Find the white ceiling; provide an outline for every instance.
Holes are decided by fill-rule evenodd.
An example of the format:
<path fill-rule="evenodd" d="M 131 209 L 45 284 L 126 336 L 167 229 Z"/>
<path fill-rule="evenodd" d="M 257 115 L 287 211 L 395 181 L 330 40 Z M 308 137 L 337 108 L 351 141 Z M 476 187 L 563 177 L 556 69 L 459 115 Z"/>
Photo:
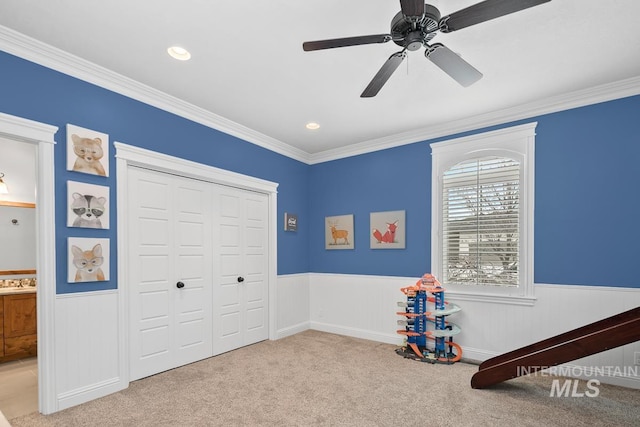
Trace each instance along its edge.
<path fill-rule="evenodd" d="M 555 101 L 600 86 L 632 79 L 635 92 L 640 72 L 640 0 L 558 0 L 454 32 L 435 36 L 434 42 L 443 43 L 485 74 L 481 81 L 464 89 L 423 56 L 423 50 L 412 52 L 375 98 L 363 99 L 358 96 L 388 57 L 401 49 L 392 42 L 311 52 L 301 50 L 304 41 L 352 36 L 388 33 L 391 19 L 400 9 L 399 0 L 247 0 L 241 1 L 171 0 L 1 0 L 0 5 L 0 25 L 4 27 L 0 49 L 22 53 L 15 41 L 26 34 L 30 47 L 37 41 L 58 49 L 159 91 L 147 91 L 141 84 L 137 89 L 137 99 L 157 98 L 161 91 L 175 110 L 215 124 L 250 141 L 269 146 L 303 160 L 314 160 L 355 150 L 405 143 L 490 124 L 492 116 L 518 118 L 507 111 L 551 111 Z M 478 2 L 478 0 L 429 0 L 443 16 Z M 184 46 L 193 54 L 189 62 L 175 61 L 165 53 L 170 45 Z M 88 69 L 87 64 L 70 55 L 64 61 L 80 76 Z M 322 125 L 316 132 L 304 128 L 309 120 Z M 40 54 L 40 62 L 53 61 L 55 55 Z M 8 49 L 7 38 L 14 40 Z"/>

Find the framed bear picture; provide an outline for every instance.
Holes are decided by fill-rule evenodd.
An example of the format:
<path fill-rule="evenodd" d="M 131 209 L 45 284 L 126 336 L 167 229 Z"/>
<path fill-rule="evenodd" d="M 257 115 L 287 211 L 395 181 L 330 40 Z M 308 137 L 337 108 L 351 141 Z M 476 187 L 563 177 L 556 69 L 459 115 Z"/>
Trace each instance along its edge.
<path fill-rule="evenodd" d="M 108 238 L 90 238 L 68 237 L 68 283 L 108 281 L 110 268 L 109 258 L 110 242 Z"/>
<path fill-rule="evenodd" d="M 77 126 L 68 123 L 66 127 L 67 137 L 67 170 L 107 177 L 109 176 L 109 135 Z"/>
<path fill-rule="evenodd" d="M 109 208 L 109 187 L 73 181 L 67 181 L 67 226 L 72 227 L 102 229 L 110 229 Z"/>

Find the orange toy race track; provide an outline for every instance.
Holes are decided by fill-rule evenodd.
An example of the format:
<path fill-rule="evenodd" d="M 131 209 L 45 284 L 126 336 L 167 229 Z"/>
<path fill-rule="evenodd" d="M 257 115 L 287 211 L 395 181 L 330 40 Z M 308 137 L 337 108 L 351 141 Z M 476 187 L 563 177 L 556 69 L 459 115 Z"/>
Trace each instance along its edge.
<path fill-rule="evenodd" d="M 525 372 L 529 373 L 584 357 L 640 340 L 640 306 L 630 310 L 538 342 L 487 360 L 480 365 L 479 371 L 474 374 L 471 381 L 472 388 L 477 389 L 485 388 L 510 379 L 515 378 Z"/>
<path fill-rule="evenodd" d="M 396 331 L 397 333 L 406 337 L 404 345 L 396 350 L 396 353 L 404 357 L 425 362 L 453 364 L 462 358 L 462 347 L 453 341 L 453 336 L 460 332 L 460 327 L 444 319 L 448 316 L 457 312 L 461 309 L 455 304 L 444 301 L 444 289 L 438 280 L 432 274 L 426 273 L 418 280 L 415 285 L 401 288 L 401 292 L 407 297 L 406 302 L 398 302 L 399 306 L 404 307 L 405 311 L 396 312 L 404 318 L 397 323 L 405 328 Z M 434 303 L 433 310 L 427 309 L 427 303 Z M 435 345 L 431 346 L 426 345 L 428 341 Z"/>

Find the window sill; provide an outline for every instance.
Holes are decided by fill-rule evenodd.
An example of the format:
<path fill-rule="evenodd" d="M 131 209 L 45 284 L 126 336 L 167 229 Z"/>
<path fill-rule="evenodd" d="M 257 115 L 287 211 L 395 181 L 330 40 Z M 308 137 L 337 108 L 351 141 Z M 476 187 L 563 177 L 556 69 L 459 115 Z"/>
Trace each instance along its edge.
<path fill-rule="evenodd" d="M 534 306 L 535 302 L 537 298 L 533 296 L 518 296 L 502 294 L 496 294 L 477 292 L 465 292 L 447 289 L 445 294 L 447 300 L 471 301 L 489 303 L 506 304 L 510 305 L 529 306 Z"/>

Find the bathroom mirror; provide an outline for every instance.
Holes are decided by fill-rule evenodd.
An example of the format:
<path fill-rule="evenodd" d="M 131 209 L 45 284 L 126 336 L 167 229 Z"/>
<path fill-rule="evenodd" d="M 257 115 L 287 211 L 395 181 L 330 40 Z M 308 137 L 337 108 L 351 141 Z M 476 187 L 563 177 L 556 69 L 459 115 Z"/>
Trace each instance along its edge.
<path fill-rule="evenodd" d="M 36 241 L 35 204 L 31 203 L 0 201 L 0 276 L 18 275 L 25 274 L 36 274 Z"/>

